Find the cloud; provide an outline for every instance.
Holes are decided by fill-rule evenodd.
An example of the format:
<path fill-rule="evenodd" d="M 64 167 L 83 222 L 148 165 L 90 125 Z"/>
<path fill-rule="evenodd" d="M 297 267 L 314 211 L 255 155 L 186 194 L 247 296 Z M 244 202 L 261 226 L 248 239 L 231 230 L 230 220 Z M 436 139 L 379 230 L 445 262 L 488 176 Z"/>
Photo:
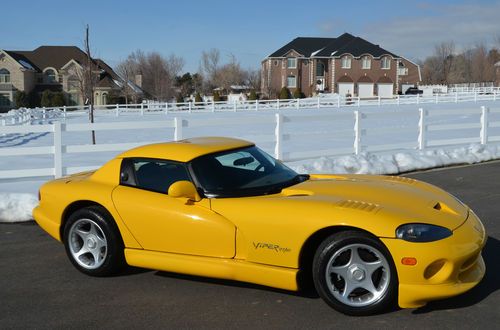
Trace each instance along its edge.
<path fill-rule="evenodd" d="M 496 35 L 500 34 L 500 3 L 476 5 L 464 4 L 460 5 L 430 6 L 424 2 L 416 5 L 417 9 L 416 15 L 368 23 L 363 29 L 361 33 L 364 38 L 400 55 L 413 59 L 423 59 L 433 53 L 435 45 L 445 41 L 454 41 L 458 51 L 481 42 L 491 46 Z"/>

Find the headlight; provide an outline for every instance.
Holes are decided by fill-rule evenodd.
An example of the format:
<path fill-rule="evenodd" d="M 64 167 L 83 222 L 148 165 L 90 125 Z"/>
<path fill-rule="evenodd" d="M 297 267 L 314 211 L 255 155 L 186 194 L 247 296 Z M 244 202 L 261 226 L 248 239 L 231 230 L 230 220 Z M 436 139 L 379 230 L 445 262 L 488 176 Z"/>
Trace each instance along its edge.
<path fill-rule="evenodd" d="M 397 228 L 396 233 L 396 237 L 403 240 L 411 242 L 430 242 L 440 240 L 448 237 L 452 235 L 452 231 L 446 228 L 434 225 L 418 223 L 412 223 L 403 225 Z"/>

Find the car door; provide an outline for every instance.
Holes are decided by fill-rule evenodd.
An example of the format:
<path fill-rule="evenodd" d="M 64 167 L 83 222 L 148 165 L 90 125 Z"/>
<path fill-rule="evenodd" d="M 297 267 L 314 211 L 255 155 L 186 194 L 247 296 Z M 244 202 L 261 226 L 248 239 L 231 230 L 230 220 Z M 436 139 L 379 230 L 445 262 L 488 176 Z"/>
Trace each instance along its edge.
<path fill-rule="evenodd" d="M 210 209 L 210 202 L 207 198 L 197 202 L 171 197 L 167 194 L 169 186 L 173 183 L 180 180 L 191 180 L 185 164 L 168 160 L 146 159 L 124 159 L 122 163 L 120 185 L 113 190 L 112 197 L 115 207 L 123 220 L 136 239 L 144 249 L 155 251 L 214 257 L 232 258 L 235 254 L 235 242 L 236 228 L 231 222 Z"/>

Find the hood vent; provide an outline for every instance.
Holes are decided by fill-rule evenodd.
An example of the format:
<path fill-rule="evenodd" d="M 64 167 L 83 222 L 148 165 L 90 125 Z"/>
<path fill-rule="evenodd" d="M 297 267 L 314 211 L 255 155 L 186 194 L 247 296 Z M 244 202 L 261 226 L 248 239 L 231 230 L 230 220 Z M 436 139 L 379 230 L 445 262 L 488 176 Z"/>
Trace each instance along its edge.
<path fill-rule="evenodd" d="M 338 201 L 337 206 L 344 208 L 348 208 L 367 212 L 377 212 L 380 208 L 381 207 L 377 204 L 370 203 L 358 201 L 349 200 L 345 200 L 340 202 L 339 203 Z"/>
<path fill-rule="evenodd" d="M 411 178 L 395 176 L 388 176 L 386 180 L 391 181 L 399 182 L 409 184 L 414 184 L 418 181 Z"/>

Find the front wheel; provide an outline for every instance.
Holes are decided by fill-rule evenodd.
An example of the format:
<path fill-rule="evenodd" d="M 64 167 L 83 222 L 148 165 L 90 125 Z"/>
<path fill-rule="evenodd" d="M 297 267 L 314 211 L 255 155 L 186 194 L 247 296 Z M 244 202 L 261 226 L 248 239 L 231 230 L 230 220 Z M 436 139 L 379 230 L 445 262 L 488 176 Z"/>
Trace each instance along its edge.
<path fill-rule="evenodd" d="M 313 263 L 313 276 L 314 284 L 319 295 L 333 308 L 345 314 L 352 315 L 367 315 L 381 312 L 389 307 L 394 303 L 397 293 L 397 273 L 390 254 L 385 246 L 376 238 L 364 232 L 346 231 L 330 235 L 319 247 L 315 255 Z"/>
<path fill-rule="evenodd" d="M 111 275 L 119 271 L 124 266 L 124 252 L 123 243 L 115 224 L 106 210 L 100 207 L 87 207 L 74 212 L 69 218 L 64 228 L 63 239 L 67 255 L 74 266 L 80 271 L 88 275 L 95 276 L 104 276 Z"/>

